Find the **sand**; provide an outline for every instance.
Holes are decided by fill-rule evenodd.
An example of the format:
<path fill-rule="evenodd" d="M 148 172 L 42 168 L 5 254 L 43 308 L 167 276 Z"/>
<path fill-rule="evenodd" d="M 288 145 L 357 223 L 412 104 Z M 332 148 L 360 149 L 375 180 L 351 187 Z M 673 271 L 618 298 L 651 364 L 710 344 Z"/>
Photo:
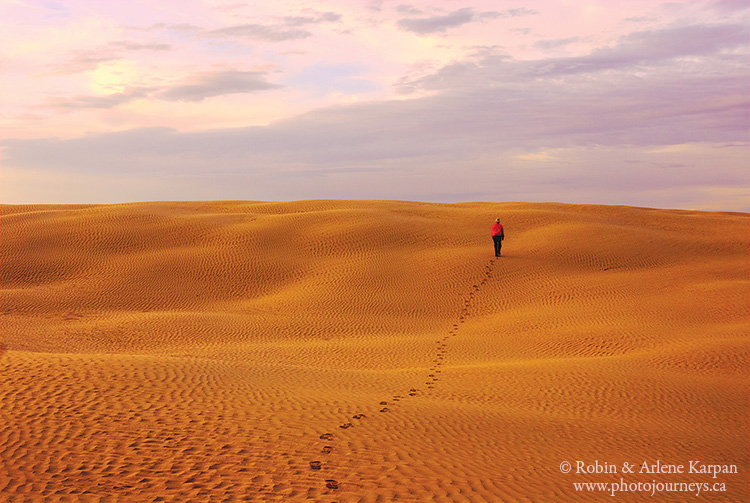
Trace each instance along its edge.
<path fill-rule="evenodd" d="M 0 501 L 262 501 L 385 502 L 748 501 L 748 215 L 606 206 L 516 203 L 447 205 L 389 201 L 303 201 L 283 203 L 245 202 L 201 202 L 76 206 L 3 206 L 0 222 L 2 273 L 2 343 L 0 361 Z M 576 482 L 614 482 L 725 484 L 724 491 L 633 491 L 611 497 L 608 491 L 576 490 Z M 488 228 L 499 215 L 507 233 L 502 257 L 495 259 Z M 737 473 L 688 473 L 690 461 L 736 468 Z M 684 467 L 685 473 L 638 473 L 644 462 Z M 579 461 L 585 469 L 614 467 L 618 473 L 576 473 Z M 634 474 L 621 473 L 625 462 L 638 466 Z"/>

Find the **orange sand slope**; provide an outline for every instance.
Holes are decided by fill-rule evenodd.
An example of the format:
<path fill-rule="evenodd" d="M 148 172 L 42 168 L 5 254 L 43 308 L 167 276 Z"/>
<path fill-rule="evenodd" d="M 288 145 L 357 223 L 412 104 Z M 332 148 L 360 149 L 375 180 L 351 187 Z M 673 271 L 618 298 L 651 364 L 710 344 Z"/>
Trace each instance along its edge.
<path fill-rule="evenodd" d="M 567 502 L 571 501 L 748 501 L 748 215 L 555 204 L 431 204 L 385 201 L 306 201 L 286 203 L 236 202 L 153 203 L 95 206 L 3 206 L 2 211 L 2 342 L 6 349 L 0 360 L 0 500 L 5 501 L 363 501 Z M 507 233 L 502 258 L 494 259 L 489 226 L 500 215 Z M 684 473 L 639 473 L 643 462 L 684 466 Z M 619 494 L 574 487 L 577 482 L 617 482 Z M 689 473 L 690 461 L 722 466 L 731 473 Z M 618 473 L 576 473 L 579 460 L 585 467 L 614 467 Z M 638 466 L 634 474 L 621 473 L 625 461 Z M 573 464 L 571 474 L 560 471 L 564 460 Z M 683 482 L 683 493 L 664 486 Z"/>

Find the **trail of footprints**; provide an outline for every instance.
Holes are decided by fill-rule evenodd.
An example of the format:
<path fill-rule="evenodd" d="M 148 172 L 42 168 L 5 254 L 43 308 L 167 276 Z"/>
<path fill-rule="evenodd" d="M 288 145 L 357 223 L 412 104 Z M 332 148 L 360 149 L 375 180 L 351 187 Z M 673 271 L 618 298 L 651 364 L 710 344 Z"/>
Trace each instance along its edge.
<path fill-rule="evenodd" d="M 425 385 L 427 389 L 432 389 L 439 380 L 443 363 L 447 349 L 447 341 L 452 337 L 457 336 L 460 327 L 466 320 L 470 314 L 475 297 L 482 287 L 493 277 L 494 258 L 485 267 L 484 277 L 479 283 L 472 285 L 472 289 L 465 299 L 457 321 L 446 335 L 436 341 L 436 351 Z M 379 413 L 388 413 L 395 404 L 400 401 L 420 394 L 421 388 L 411 388 L 404 395 L 396 394 L 388 400 L 379 401 Z M 334 433 L 327 432 L 320 435 L 320 439 L 323 443 L 320 453 L 324 455 L 331 454 L 334 450 L 333 444 L 336 437 Z M 361 412 L 350 417 L 357 422 L 355 424 L 349 420 L 339 425 L 339 429 L 348 429 L 360 424 L 367 416 Z M 309 461 L 310 469 L 314 471 L 321 471 L 324 467 L 324 461 L 318 460 Z M 335 490 L 341 487 L 336 479 L 325 479 L 325 486 L 330 490 Z"/>

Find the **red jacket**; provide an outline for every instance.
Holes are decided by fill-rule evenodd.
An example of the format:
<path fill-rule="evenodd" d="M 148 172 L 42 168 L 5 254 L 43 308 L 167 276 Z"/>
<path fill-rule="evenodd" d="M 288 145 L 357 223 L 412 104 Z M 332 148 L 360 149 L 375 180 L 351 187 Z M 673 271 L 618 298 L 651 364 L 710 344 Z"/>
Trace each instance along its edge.
<path fill-rule="evenodd" d="M 504 230 L 503 226 L 499 223 L 494 223 L 492 227 L 491 236 L 495 237 L 493 236 L 499 235 L 504 238 Z"/>

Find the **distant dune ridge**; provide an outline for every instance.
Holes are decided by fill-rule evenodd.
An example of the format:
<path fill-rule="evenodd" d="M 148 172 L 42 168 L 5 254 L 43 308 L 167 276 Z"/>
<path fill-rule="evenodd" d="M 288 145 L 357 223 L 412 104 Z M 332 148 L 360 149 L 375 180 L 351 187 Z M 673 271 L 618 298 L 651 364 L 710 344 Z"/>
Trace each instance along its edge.
<path fill-rule="evenodd" d="M 195 202 L 106 205 L 3 206 L 0 219 L 2 299 L 0 366 L 0 501 L 318 501 L 322 502 L 455 501 L 748 501 L 748 215 L 606 206 L 516 203 L 435 204 L 391 201 L 301 201 L 297 202 Z M 576 474 L 575 465 L 663 463 L 688 465 L 691 460 L 737 467 L 737 474 Z M 726 492 L 632 492 L 612 498 L 609 493 L 576 490 L 574 482 L 619 482 L 725 482 Z M 504 256 L 495 260 L 489 230 L 497 216 L 505 226 Z M 560 471 L 564 460 L 573 464 L 571 474 Z"/>

